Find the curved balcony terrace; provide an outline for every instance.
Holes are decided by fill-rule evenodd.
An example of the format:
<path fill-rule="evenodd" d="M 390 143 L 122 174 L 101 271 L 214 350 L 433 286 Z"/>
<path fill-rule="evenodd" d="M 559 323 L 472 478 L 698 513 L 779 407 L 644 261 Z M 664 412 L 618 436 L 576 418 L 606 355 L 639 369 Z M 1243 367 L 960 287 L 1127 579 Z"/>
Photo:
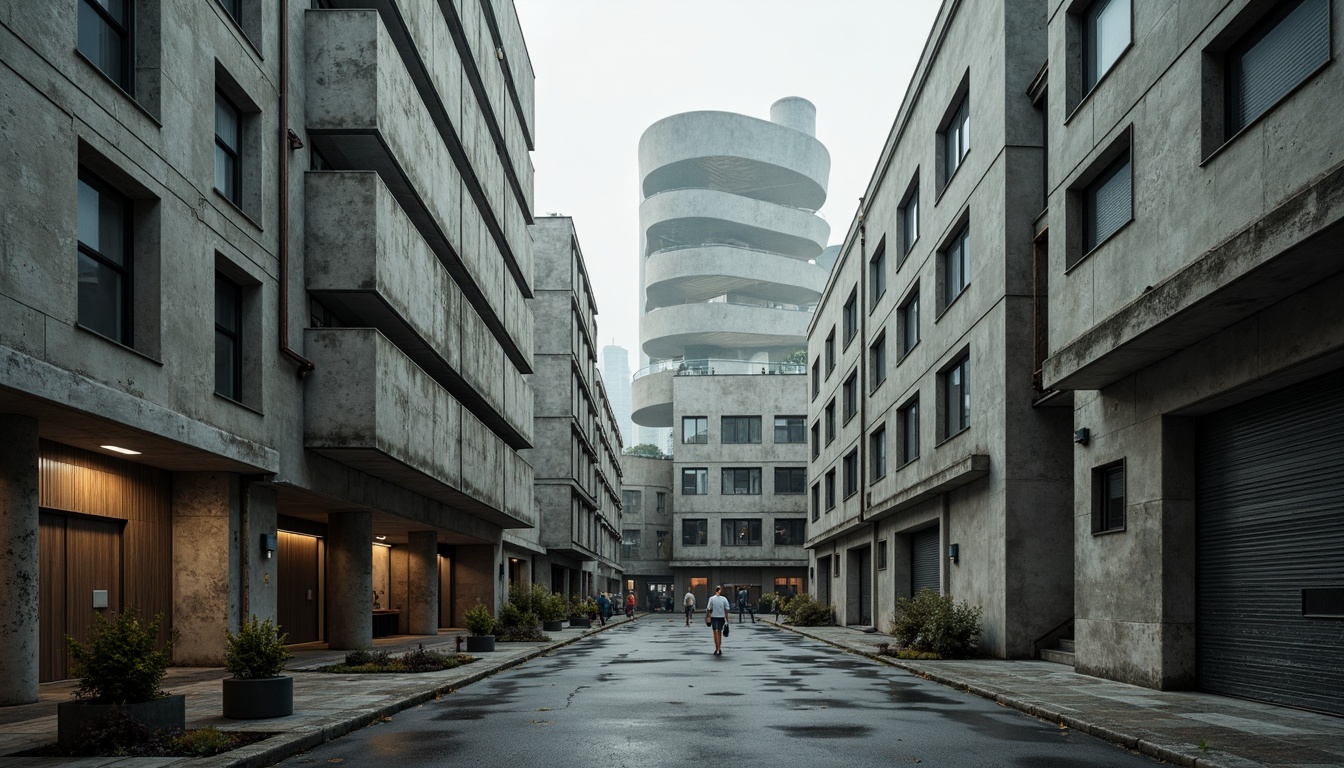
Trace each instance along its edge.
<path fill-rule="evenodd" d="M 805 261 L 820 255 L 830 234 L 830 227 L 824 219 L 807 210 L 783 206 L 716 190 L 696 189 L 674 189 L 647 198 L 640 204 L 640 226 L 645 235 L 645 256 L 674 247 L 715 243 L 729 243 L 770 252 Z"/>
<path fill-rule="evenodd" d="M 645 264 L 646 310 L 694 302 L 704 302 L 730 293 L 753 296 L 783 304 L 816 305 L 827 281 L 827 272 L 811 263 L 768 252 L 722 244 L 665 249 L 652 254 Z"/>
<path fill-rule="evenodd" d="M 711 302 L 664 307 L 647 312 L 641 323 L 642 349 L 652 359 L 667 359 L 681 357 L 687 346 L 704 346 L 728 349 L 758 350 L 803 346 L 812 312 L 807 310 L 793 311 L 764 306 Z"/>
<path fill-rule="evenodd" d="M 652 428 L 665 428 L 673 426 L 673 381 L 676 376 L 735 375 L 806 375 L 806 366 L 802 364 L 774 362 L 761 363 L 732 359 L 689 359 L 685 360 L 665 360 L 646 367 L 635 373 L 632 385 L 632 419 L 636 425 Z"/>

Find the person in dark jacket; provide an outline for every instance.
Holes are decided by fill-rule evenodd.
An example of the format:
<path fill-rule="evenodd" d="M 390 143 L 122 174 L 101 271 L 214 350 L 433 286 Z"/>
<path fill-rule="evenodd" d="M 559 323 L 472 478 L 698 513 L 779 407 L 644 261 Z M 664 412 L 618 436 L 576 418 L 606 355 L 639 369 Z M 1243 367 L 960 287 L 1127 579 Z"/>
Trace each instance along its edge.
<path fill-rule="evenodd" d="M 607 619 L 611 614 L 611 606 L 610 601 L 605 593 L 599 593 L 597 599 L 597 603 L 599 611 L 600 624 L 605 625 Z"/>

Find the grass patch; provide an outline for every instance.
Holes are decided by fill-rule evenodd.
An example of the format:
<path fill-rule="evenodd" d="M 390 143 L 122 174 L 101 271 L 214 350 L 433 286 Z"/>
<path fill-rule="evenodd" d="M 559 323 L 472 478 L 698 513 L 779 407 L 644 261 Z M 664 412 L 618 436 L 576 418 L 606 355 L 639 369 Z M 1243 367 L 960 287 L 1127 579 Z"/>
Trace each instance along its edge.
<path fill-rule="evenodd" d="M 221 731 L 213 726 L 183 731 L 176 729 L 154 729 L 128 716 L 121 709 L 114 709 L 110 715 L 86 728 L 73 749 L 64 751 L 57 743 L 18 753 L 18 757 L 206 757 L 219 754 L 269 738 L 271 733 Z"/>
<path fill-rule="evenodd" d="M 357 649 L 346 654 L 344 663 L 320 668 L 321 672 L 365 674 L 402 674 L 432 672 L 452 669 L 475 660 L 471 655 L 425 649 L 421 644 L 418 648 L 395 657 L 385 650 Z"/>

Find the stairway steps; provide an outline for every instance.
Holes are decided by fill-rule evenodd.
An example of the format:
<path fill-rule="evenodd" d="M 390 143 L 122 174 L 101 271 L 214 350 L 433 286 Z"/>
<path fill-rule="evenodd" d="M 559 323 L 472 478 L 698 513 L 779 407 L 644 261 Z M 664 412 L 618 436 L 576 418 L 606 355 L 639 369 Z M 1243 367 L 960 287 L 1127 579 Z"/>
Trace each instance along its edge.
<path fill-rule="evenodd" d="M 1040 659 L 1050 662 L 1064 664 L 1070 666 L 1074 666 L 1074 652 L 1057 649 L 1040 649 Z"/>

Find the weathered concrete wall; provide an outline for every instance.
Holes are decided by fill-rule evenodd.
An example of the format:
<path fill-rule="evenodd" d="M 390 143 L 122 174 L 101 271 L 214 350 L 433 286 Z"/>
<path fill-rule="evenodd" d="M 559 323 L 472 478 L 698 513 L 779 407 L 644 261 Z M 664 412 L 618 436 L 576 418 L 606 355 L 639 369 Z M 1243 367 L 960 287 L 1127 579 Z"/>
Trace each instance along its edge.
<path fill-rule="evenodd" d="M 5 542 L 6 555 L 0 563 L 0 640 L 8 650 L 0 660 L 0 706 L 36 702 L 38 698 L 40 619 L 38 607 L 39 565 L 38 421 L 25 416 L 6 414 L 0 416 L 0 431 L 7 436 L 0 444 L 0 541 Z"/>
<path fill-rule="evenodd" d="M 227 630 L 237 628 L 239 618 L 238 591 L 240 576 L 241 495 L 238 476 L 224 473 L 176 473 L 173 479 L 173 626 L 177 636 L 172 648 L 174 663 L 199 666 L 218 666 L 223 664 Z"/>

